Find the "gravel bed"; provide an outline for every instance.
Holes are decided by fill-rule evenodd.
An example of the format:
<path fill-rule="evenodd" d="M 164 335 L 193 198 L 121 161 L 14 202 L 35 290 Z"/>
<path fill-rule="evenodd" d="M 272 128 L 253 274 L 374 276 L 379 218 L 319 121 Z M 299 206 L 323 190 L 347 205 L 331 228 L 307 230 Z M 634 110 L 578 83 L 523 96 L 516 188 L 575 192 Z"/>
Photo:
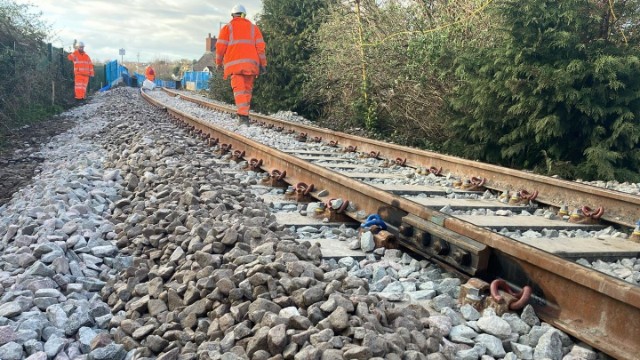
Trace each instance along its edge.
<path fill-rule="evenodd" d="M 273 211 L 311 212 L 314 208 L 266 203 L 258 195 L 271 191 L 259 186 L 260 174 L 243 170 L 244 165 L 215 154 L 199 140 L 189 137 L 169 122 L 166 113 L 144 104 L 135 88 L 118 88 L 95 96 L 89 104 L 69 111 L 77 126 L 43 145 L 38 155 L 44 159 L 38 175 L 0 209 L 0 359 L 333 359 L 604 359 L 608 358 L 539 320 L 529 305 L 521 314 L 496 315 L 491 309 L 480 313 L 468 305 L 460 307 L 455 300 L 460 291 L 461 281 L 430 263 L 398 250 L 377 249 L 360 259 L 323 260 L 316 239 L 324 236 L 363 243 L 363 238 L 352 228 L 286 228 L 274 221 Z M 232 122 L 226 115 L 216 115 L 220 121 Z"/>

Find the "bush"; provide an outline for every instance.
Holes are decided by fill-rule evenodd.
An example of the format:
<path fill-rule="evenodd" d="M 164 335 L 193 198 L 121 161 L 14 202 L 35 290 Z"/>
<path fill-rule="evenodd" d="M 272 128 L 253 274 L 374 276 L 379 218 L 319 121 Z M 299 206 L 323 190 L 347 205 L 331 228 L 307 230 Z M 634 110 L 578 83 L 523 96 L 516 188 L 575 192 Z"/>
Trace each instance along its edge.
<path fill-rule="evenodd" d="M 534 168 L 549 175 L 555 175 L 557 171 L 586 179 L 615 179 L 623 181 L 637 179 L 640 168 L 640 155 L 638 148 L 640 137 L 640 53 L 638 49 L 638 1 L 632 1 L 603 6 L 601 2 L 574 0 L 557 1 L 547 0 L 516 1 L 507 0 L 495 8 L 496 27 L 491 30 L 496 39 L 494 45 L 461 53 L 458 60 L 460 79 L 452 105 L 459 115 L 451 127 L 455 135 L 447 146 L 463 150 L 462 155 L 517 168 Z"/>
<path fill-rule="evenodd" d="M 49 31 L 46 25 L 39 20 L 39 14 L 32 13 L 31 5 L 18 5 L 11 1 L 4 0 L 0 2 L 0 34 L 0 92 L 0 146 L 5 135 L 17 127 L 44 119 L 68 106 L 72 103 L 73 91 L 72 66 L 61 49 L 57 49 L 44 42 Z"/>

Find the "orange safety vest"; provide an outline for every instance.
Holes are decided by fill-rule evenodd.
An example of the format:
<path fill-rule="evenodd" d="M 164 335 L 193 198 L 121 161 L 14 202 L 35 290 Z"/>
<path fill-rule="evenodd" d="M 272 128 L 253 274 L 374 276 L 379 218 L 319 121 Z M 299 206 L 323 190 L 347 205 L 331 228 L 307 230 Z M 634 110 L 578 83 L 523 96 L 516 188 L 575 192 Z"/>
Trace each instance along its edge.
<path fill-rule="evenodd" d="M 146 68 L 145 73 L 145 77 L 150 81 L 154 81 L 155 79 L 155 73 L 152 67 L 151 68 L 150 66 Z"/>
<path fill-rule="evenodd" d="M 224 65 L 224 79 L 233 74 L 248 75 L 258 75 L 260 66 L 266 67 L 267 63 L 265 52 L 266 45 L 261 32 L 258 27 L 245 18 L 238 17 L 234 17 L 229 24 L 225 25 L 220 31 L 216 45 L 216 65 Z"/>
<path fill-rule="evenodd" d="M 74 51 L 74 52 L 68 55 L 68 59 L 74 63 L 74 75 L 94 76 L 94 68 L 91 60 L 89 56 L 86 52 L 80 53 L 79 49 Z"/>

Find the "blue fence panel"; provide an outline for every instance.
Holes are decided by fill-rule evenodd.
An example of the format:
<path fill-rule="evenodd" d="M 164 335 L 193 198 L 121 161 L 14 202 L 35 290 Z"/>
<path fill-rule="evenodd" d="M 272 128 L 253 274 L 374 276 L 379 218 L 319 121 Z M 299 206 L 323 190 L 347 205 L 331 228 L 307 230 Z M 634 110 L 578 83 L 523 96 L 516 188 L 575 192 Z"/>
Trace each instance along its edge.
<path fill-rule="evenodd" d="M 134 86 L 141 87 L 146 78 L 144 74 L 140 74 L 134 71 L 130 71 L 125 67 L 118 64 L 117 60 L 109 62 L 105 65 L 106 79 L 107 84 L 101 91 L 107 90 L 121 81 L 128 86 Z M 157 79 L 154 81 L 157 87 L 164 87 L 172 89 L 177 89 L 178 87 L 176 81 L 168 80 L 170 81 Z M 207 75 L 205 83 L 209 84 Z"/>
<path fill-rule="evenodd" d="M 105 64 L 105 75 L 107 86 L 106 84 L 105 88 L 109 88 L 117 83 L 121 79 L 121 75 L 119 69 L 119 65 L 117 61 L 118 60 L 114 60 L 109 62 Z"/>
<path fill-rule="evenodd" d="M 128 69 L 124 66 L 120 66 L 119 68 L 123 83 L 127 86 L 133 87 L 137 87 L 138 80 L 135 74 L 135 71 L 130 73 Z"/>
<path fill-rule="evenodd" d="M 135 74 L 137 81 L 138 87 L 141 87 L 143 83 L 146 78 L 144 74 L 136 73 Z"/>
<path fill-rule="evenodd" d="M 190 90 L 209 90 L 209 81 L 211 74 L 208 72 L 202 72 L 188 71 L 190 72 L 185 72 L 182 81 L 183 88 Z"/>
<path fill-rule="evenodd" d="M 171 80 L 170 81 L 157 79 L 154 82 L 156 86 L 161 87 L 169 88 L 172 89 L 176 89 L 176 82 Z M 137 86 L 141 87 L 143 83 L 146 79 L 146 77 L 144 74 L 134 73 L 135 78 L 136 76 L 137 82 Z"/>

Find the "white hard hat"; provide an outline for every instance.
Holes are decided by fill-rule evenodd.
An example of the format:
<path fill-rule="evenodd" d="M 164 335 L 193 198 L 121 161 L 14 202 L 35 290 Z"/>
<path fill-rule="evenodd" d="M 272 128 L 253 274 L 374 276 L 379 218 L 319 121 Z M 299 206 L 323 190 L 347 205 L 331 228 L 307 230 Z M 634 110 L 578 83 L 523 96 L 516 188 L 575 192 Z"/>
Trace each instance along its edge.
<path fill-rule="evenodd" d="M 240 4 L 237 4 L 232 8 L 231 13 L 232 15 L 235 14 L 241 13 L 246 15 L 246 11 L 244 6 Z"/>
<path fill-rule="evenodd" d="M 83 42 L 81 41 L 80 40 L 77 44 L 78 47 L 84 47 L 85 46 Z"/>

